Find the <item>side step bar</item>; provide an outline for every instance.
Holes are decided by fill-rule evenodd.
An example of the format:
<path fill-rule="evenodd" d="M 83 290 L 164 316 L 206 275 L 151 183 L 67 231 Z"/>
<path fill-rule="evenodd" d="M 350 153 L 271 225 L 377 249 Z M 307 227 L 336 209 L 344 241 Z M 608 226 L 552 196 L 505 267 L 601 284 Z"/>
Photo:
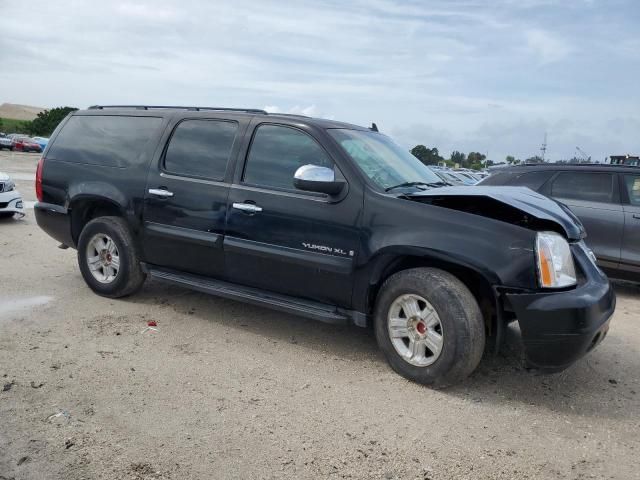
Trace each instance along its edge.
<path fill-rule="evenodd" d="M 268 292 L 258 289 L 181 272 L 176 272 L 151 266 L 145 265 L 148 274 L 155 279 L 213 295 L 266 307 L 280 311 L 302 316 L 327 323 L 338 324 L 348 323 L 350 316 L 345 312 L 340 312 L 336 307 L 284 295 Z"/>

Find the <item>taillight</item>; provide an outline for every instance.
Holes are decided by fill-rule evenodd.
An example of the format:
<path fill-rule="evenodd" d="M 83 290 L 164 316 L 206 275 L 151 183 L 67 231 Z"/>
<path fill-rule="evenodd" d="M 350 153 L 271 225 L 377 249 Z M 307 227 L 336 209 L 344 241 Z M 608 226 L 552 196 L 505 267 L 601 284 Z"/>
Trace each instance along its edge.
<path fill-rule="evenodd" d="M 36 197 L 39 202 L 43 202 L 42 181 L 42 174 L 44 161 L 44 157 L 41 157 L 38 162 L 37 166 L 35 184 Z"/>

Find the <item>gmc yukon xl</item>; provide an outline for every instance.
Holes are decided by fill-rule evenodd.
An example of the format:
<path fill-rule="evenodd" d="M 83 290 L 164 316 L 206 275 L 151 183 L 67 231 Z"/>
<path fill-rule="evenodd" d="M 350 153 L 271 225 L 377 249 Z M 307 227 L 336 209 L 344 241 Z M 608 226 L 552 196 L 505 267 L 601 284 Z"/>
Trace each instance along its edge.
<path fill-rule="evenodd" d="M 374 329 L 379 346 L 393 369 L 410 380 L 439 388 L 462 380 L 478 366 L 488 341 L 498 349 L 508 322 L 519 321 L 526 364 L 548 372 L 565 369 L 604 339 L 616 301 L 608 280 L 595 263 L 580 222 L 565 206 L 523 187 L 447 187 L 437 175 L 373 126 L 366 128 L 335 121 L 241 109 L 146 106 L 97 106 L 70 114 L 55 131 L 37 167 L 35 216 L 40 227 L 61 244 L 75 248 L 80 270 L 88 286 L 99 295 L 115 298 L 135 293 L 149 277 L 219 296 L 269 307 L 327 322 L 347 322 Z"/>

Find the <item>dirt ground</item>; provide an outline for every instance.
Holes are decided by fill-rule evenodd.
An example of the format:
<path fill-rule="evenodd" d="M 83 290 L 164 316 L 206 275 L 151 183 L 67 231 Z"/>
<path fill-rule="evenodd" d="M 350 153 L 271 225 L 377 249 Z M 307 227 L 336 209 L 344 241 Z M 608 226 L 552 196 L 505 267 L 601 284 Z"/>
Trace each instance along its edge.
<path fill-rule="evenodd" d="M 510 330 L 507 344 L 496 358 L 488 354 L 468 382 L 444 391 L 434 391 L 408 382 L 391 371 L 378 350 L 372 333 L 353 327 L 335 327 L 150 281 L 139 294 L 119 301 L 98 297 L 86 287 L 77 268 L 74 250 L 59 250 L 56 243 L 37 228 L 31 209 L 23 220 L 0 221 L 0 479 L 181 479 L 356 478 L 405 479 L 640 479 L 640 288 L 626 284 L 617 284 L 618 305 L 608 337 L 596 350 L 565 372 L 550 376 L 527 372 L 517 363 L 520 352 L 517 330 Z M 13 175 L 26 201 L 32 201 L 36 156 L 0 152 L 0 170 Z M 157 321 L 157 331 L 144 330 L 150 320 Z"/>

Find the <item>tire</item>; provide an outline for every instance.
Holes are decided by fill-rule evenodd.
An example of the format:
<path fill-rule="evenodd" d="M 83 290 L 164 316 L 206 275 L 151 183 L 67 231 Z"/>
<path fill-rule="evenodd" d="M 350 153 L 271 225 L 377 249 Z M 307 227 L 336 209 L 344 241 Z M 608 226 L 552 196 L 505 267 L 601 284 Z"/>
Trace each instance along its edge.
<path fill-rule="evenodd" d="M 127 296 L 139 290 L 145 281 L 146 275 L 141 268 L 139 256 L 135 243 L 125 221 L 121 217 L 105 216 L 91 220 L 83 229 L 78 240 L 77 258 L 81 273 L 88 286 L 96 293 L 102 296 L 116 298 Z M 116 257 L 118 261 L 117 270 L 115 261 Z M 99 259 L 91 262 L 90 259 Z"/>
<path fill-rule="evenodd" d="M 482 357 L 485 345 L 485 328 L 482 313 L 472 293 L 459 279 L 447 272 L 432 268 L 417 268 L 399 272 L 387 279 L 378 294 L 374 315 L 376 339 L 392 369 L 409 380 L 435 388 L 443 388 L 462 381 L 474 371 Z M 413 316 L 408 316 L 404 309 L 415 312 Z M 437 348 L 427 346 L 421 350 L 417 345 L 433 345 Z M 407 338 L 403 337 L 405 330 L 405 318 Z M 415 311 L 414 300 L 419 307 Z"/>

